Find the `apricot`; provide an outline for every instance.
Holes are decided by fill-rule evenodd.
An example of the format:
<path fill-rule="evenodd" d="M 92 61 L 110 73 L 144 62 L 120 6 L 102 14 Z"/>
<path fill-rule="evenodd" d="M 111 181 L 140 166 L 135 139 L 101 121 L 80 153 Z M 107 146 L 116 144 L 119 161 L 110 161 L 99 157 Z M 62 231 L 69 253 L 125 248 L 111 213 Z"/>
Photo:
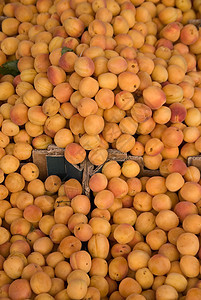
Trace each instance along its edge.
<path fill-rule="evenodd" d="M 125 224 L 125 223 L 129 224 L 133 226 L 135 224 L 137 217 L 135 211 L 130 208 L 120 208 L 116 210 L 113 215 L 113 222 L 117 224 Z"/>
<path fill-rule="evenodd" d="M 56 114 L 49 116 L 46 120 L 44 125 L 44 129 L 45 135 L 46 133 L 48 137 L 54 138 L 55 135 L 58 131 L 66 126 L 66 119 L 58 113 L 56 113 Z M 56 111 L 59 112 L 57 110 L 53 112 L 55 113 Z M 51 115 L 51 112 L 50 113 Z"/>
<path fill-rule="evenodd" d="M 70 236 L 70 231 L 66 225 L 64 224 L 52 224 L 53 226 L 49 228 L 47 228 L 48 230 L 51 241 L 55 244 L 59 244 L 65 237 Z M 49 245 L 50 247 L 50 242 Z"/>
<path fill-rule="evenodd" d="M 36 180 L 39 175 L 39 170 L 36 164 L 32 163 L 28 163 L 24 165 L 23 165 L 20 170 L 21 175 L 23 176 L 26 181 L 29 181 Z"/>
<path fill-rule="evenodd" d="M 85 118 L 84 123 L 84 128 L 87 134 L 91 135 L 95 135 L 101 133 L 104 127 L 104 120 L 101 116 L 94 114 L 96 115 L 90 115 Z"/>
<path fill-rule="evenodd" d="M 183 233 L 178 237 L 177 242 L 177 248 L 179 252 L 183 255 L 196 255 L 197 251 L 198 253 L 199 246 L 199 242 L 197 237 L 195 234 L 188 232 L 184 233 Z"/>
<path fill-rule="evenodd" d="M 105 189 L 107 186 L 108 182 L 107 178 L 104 174 L 100 173 L 95 173 L 97 174 L 92 175 L 89 181 L 89 185 L 90 189 L 94 192 L 100 192 L 100 191 Z"/>
<path fill-rule="evenodd" d="M 9 189 L 4 185 L 0 185 L 0 198 L 1 200 L 6 199 L 9 193 Z M 13 174 L 12 172 L 11 174 Z"/>
<path fill-rule="evenodd" d="M 52 196 L 46 195 L 40 195 L 42 196 L 37 196 L 34 200 L 34 204 L 39 207 L 40 207 L 43 213 L 48 213 L 53 210 L 54 204 L 54 198 Z"/>
<path fill-rule="evenodd" d="M 11 122 L 12 120 L 15 124 L 20 125 L 24 125 L 28 120 L 28 109 L 26 105 L 22 103 L 18 103 L 20 104 L 16 104 L 11 108 L 10 113 Z"/>
<path fill-rule="evenodd" d="M 95 69 L 94 63 L 92 59 L 88 57 L 79 57 L 75 62 L 74 69 L 76 73 L 82 77 L 86 77 L 90 76 L 94 73 Z"/>
<path fill-rule="evenodd" d="M 198 259 L 194 256 L 188 255 L 183 255 L 180 260 L 180 267 L 183 274 L 183 275 L 188 277 L 191 278 L 198 276 L 199 272 L 199 263 Z"/>
<path fill-rule="evenodd" d="M 135 140 L 134 136 L 131 135 L 126 133 L 124 133 L 117 138 L 116 143 L 116 149 L 122 152 L 126 152 L 124 153 L 131 151 L 131 150 L 134 146 L 135 144 Z"/>
<path fill-rule="evenodd" d="M 93 149 L 89 152 L 88 157 L 89 161 L 94 165 L 101 165 L 106 161 L 108 157 L 108 153 L 106 149 L 104 148 L 98 147 L 94 149 Z"/>
<path fill-rule="evenodd" d="M 71 254 L 70 259 L 70 264 L 73 270 L 77 269 L 85 271 L 87 274 L 91 268 L 91 258 L 88 252 L 82 250 Z"/>
<path fill-rule="evenodd" d="M 137 294 L 141 293 L 141 289 L 142 290 L 139 284 L 135 279 L 127 277 L 128 278 L 125 278 L 120 282 L 119 289 L 120 294 L 124 297 L 126 297 L 130 296 L 135 293 Z"/>
<path fill-rule="evenodd" d="M 186 295 L 186 299 L 189 300 L 193 299 L 193 297 L 200 297 L 200 289 L 196 287 L 194 289 L 193 287 L 189 289 Z"/>
<path fill-rule="evenodd" d="M 124 118 L 126 114 L 124 110 L 120 109 L 115 105 L 113 105 L 113 107 L 109 109 L 106 109 L 103 114 L 104 118 L 106 122 L 118 123 Z"/>
<path fill-rule="evenodd" d="M 167 276 L 165 283 L 169 285 L 174 287 L 177 291 L 177 292 L 181 292 L 185 290 L 187 286 L 187 282 L 186 278 L 181 274 L 177 273 L 172 272 L 174 273 L 169 273 Z"/>
<path fill-rule="evenodd" d="M 137 218 L 135 224 L 135 228 L 140 234 L 145 235 L 146 235 L 152 230 L 156 227 L 155 218 L 155 216 L 150 212 L 142 212 Z"/>
<path fill-rule="evenodd" d="M 131 109 L 131 115 L 134 120 L 139 123 L 143 123 L 144 122 L 150 118 L 151 118 L 152 114 L 151 108 L 148 106 L 142 103 L 135 103 Z"/>
<path fill-rule="evenodd" d="M 8 293 L 10 298 L 14 300 L 21 298 L 22 299 L 26 299 L 27 297 L 31 297 L 32 292 L 31 289 L 30 285 L 28 280 L 24 279 L 15 279 L 9 286 Z"/>
<path fill-rule="evenodd" d="M 145 151 L 147 155 L 154 156 L 160 154 L 164 148 L 164 144 L 157 138 L 153 138 L 149 139 L 145 145 Z"/>
<path fill-rule="evenodd" d="M 115 97 L 115 103 L 119 109 L 128 110 L 132 108 L 135 101 L 134 97 L 133 96 L 130 92 L 124 91 L 120 91 L 122 92 L 117 93 Z"/>
<path fill-rule="evenodd" d="M 58 205 L 55 207 L 54 214 L 54 218 L 56 223 L 65 224 L 67 224 L 68 220 L 73 213 L 73 210 L 71 206 L 68 206 L 68 205 L 70 202 L 69 198 L 65 196 L 58 197 L 57 200 Z"/>
<path fill-rule="evenodd" d="M 99 89 L 99 90 L 95 96 L 96 103 L 97 103 L 99 107 L 104 109 L 108 109 L 112 107 L 114 103 L 114 93 L 109 89 L 108 89 L 102 88 L 104 89 Z"/>
<path fill-rule="evenodd" d="M 115 141 L 121 134 L 120 126 L 118 126 L 118 124 L 111 122 L 106 122 L 104 128 L 102 132 L 103 137 L 107 142 L 111 143 Z M 123 118 L 122 120 L 124 120 Z"/>
<path fill-rule="evenodd" d="M 7 242 L 8 240 L 9 242 L 10 237 L 10 233 L 6 228 L 2 227 L 0 227 L 1 237 L 0 241 L 0 245 L 1 245 Z"/>
<path fill-rule="evenodd" d="M 73 299 L 82 299 L 85 295 L 87 292 L 87 285 L 85 281 L 81 279 L 74 279 L 69 282 L 67 288 L 67 294 Z"/>
<path fill-rule="evenodd" d="M 73 209 L 75 213 L 82 213 L 87 215 L 89 213 L 91 206 L 90 201 L 88 197 L 84 195 L 78 195 L 73 198 L 72 198 L 71 202 L 71 206 Z"/>
<path fill-rule="evenodd" d="M 73 164 L 78 164 L 84 161 L 84 160 L 86 156 L 86 152 L 83 147 L 75 143 L 71 143 L 67 145 L 65 149 L 64 155 L 67 161 Z"/>
<path fill-rule="evenodd" d="M 165 179 L 163 177 L 159 176 L 155 176 L 153 177 L 148 179 L 148 181 L 146 183 L 146 189 L 149 194 L 154 196 L 158 194 L 164 193 L 168 190 L 167 189 L 165 185 Z"/>
<path fill-rule="evenodd" d="M 160 153 L 154 156 L 148 155 L 146 153 L 143 155 L 144 165 L 145 167 L 151 170 L 157 170 L 159 167 L 161 163 L 162 159 L 162 155 Z"/>
<path fill-rule="evenodd" d="M 1 127 L 3 134 L 4 134 L 10 137 L 14 136 L 18 134 L 20 130 L 18 125 L 13 122 L 9 119 L 7 119 L 2 122 L 2 127 Z"/>
<path fill-rule="evenodd" d="M 16 219 L 21 218 L 23 214 L 22 215 L 22 211 L 19 208 L 15 207 L 11 208 L 9 208 L 5 213 L 5 219 L 8 224 L 10 224 Z"/>
<path fill-rule="evenodd" d="M 0 163 L 0 167 L 6 175 L 7 174 L 8 174 L 16 171 L 19 167 L 19 161 L 15 156 L 11 155 L 5 155 L 1 158 Z"/>
<path fill-rule="evenodd" d="M 184 108 L 183 104 L 179 103 L 175 103 L 171 104 L 169 108 L 171 109 L 171 116 L 170 120 L 172 123 L 183 122 L 185 120 L 187 112 L 185 106 Z"/>
<path fill-rule="evenodd" d="M 171 112 L 170 108 L 165 106 L 161 106 L 160 108 L 154 111 L 153 116 L 154 121 L 159 124 L 166 124 L 169 120 L 170 122 L 171 116 Z"/>
<path fill-rule="evenodd" d="M 140 168 L 137 162 L 130 160 L 128 160 L 123 163 L 121 171 L 124 176 L 128 178 L 135 177 L 139 174 L 140 170 Z"/>
<path fill-rule="evenodd" d="M 92 98 L 95 96 L 99 89 L 99 84 L 100 84 L 97 80 L 91 77 L 85 77 L 80 81 L 79 85 L 79 89 L 80 93 L 83 97 Z M 105 86 L 101 86 L 101 84 L 100 87 L 104 87 Z M 90 85 L 90 89 L 88 88 Z M 103 74 L 99 75 L 100 76 Z M 114 89 L 116 86 L 115 84 L 115 86 Z"/>
<path fill-rule="evenodd" d="M 134 229 L 131 225 L 127 224 L 119 224 L 115 229 L 113 234 L 116 241 L 121 244 L 125 244 L 130 242 L 133 238 L 135 233 L 134 230 Z"/>
<path fill-rule="evenodd" d="M 153 87 L 149 87 L 143 90 L 143 93 L 144 103 L 150 107 L 152 109 L 157 109 L 159 108 L 164 104 L 166 100 L 166 96 L 165 94 L 160 88 L 152 86 Z"/>
<path fill-rule="evenodd" d="M 195 203 L 200 200 L 197 198 L 201 197 L 199 196 L 200 192 L 200 187 L 197 183 L 193 182 L 185 182 L 180 191 L 180 193 L 183 199 L 193 203 Z M 191 197 L 189 199 L 189 196 L 191 193 Z M 193 192 L 192 190 L 193 188 Z"/>
<path fill-rule="evenodd" d="M 5 180 L 5 185 L 10 192 L 16 192 L 20 191 L 24 188 L 25 184 L 25 181 L 22 175 L 18 173 L 14 172 L 9 174 L 8 174 Z"/>
<path fill-rule="evenodd" d="M 44 272 L 35 272 L 37 273 L 33 274 L 30 280 L 30 284 L 31 288 L 34 292 L 36 294 L 44 293 L 49 291 L 51 289 L 51 285 L 52 285 L 50 277 Z"/>
<path fill-rule="evenodd" d="M 165 129 L 162 135 L 162 140 L 165 146 L 169 147 L 173 147 L 178 146 L 182 143 L 183 139 L 183 132 L 179 129 L 175 127 L 170 127 L 166 129 Z M 168 142 L 167 139 L 167 134 L 168 136 Z"/>
<path fill-rule="evenodd" d="M 4 270 L 9 277 L 13 279 L 16 279 L 21 276 L 24 265 L 23 260 L 19 257 L 15 255 L 14 255 L 10 257 L 9 257 L 4 261 L 3 266 Z"/>
<path fill-rule="evenodd" d="M 13 148 L 13 155 L 20 160 L 26 160 L 30 158 L 31 157 L 32 151 L 33 149 L 31 145 L 25 142 L 16 142 Z"/>
<path fill-rule="evenodd" d="M 187 170 L 184 176 L 186 182 L 187 181 L 191 181 L 198 182 L 200 178 L 200 172 L 198 168 L 194 166 L 189 166 L 187 169 Z"/>
<path fill-rule="evenodd" d="M 200 221 L 200 216 L 196 214 L 189 214 L 191 215 L 187 215 L 184 219 L 182 225 L 185 231 L 188 232 L 192 233 L 197 234 L 198 231 L 199 233 Z"/>
<path fill-rule="evenodd" d="M 119 124 L 119 129 L 120 129 L 122 133 L 127 134 L 134 135 L 136 133 L 138 124 L 132 117 L 126 117 L 122 119 Z"/>
<path fill-rule="evenodd" d="M 154 63 L 151 58 L 150 58 L 146 56 L 138 56 L 136 59 L 138 63 L 139 69 L 140 71 L 148 73 L 149 75 L 152 74 L 152 73 L 154 69 Z"/>
<path fill-rule="evenodd" d="M 90 279 L 89 276 L 85 271 L 81 270 L 72 270 L 67 276 L 67 283 L 69 283 L 73 280 L 77 279 L 81 279 L 85 281 L 88 287 L 90 283 Z"/>
<path fill-rule="evenodd" d="M 141 182 L 139 178 L 134 177 L 132 178 L 127 179 L 127 181 L 126 181 L 128 185 L 128 196 L 123 197 L 122 201 L 123 205 L 127 203 L 127 200 L 129 204 L 131 200 L 131 197 L 136 195 L 137 193 L 141 192 L 142 188 L 142 186 Z"/>
<path fill-rule="evenodd" d="M 177 214 L 181 221 L 183 221 L 186 217 L 187 216 L 191 214 L 195 214 L 197 213 L 197 209 L 196 205 L 191 202 L 186 201 L 182 201 L 182 202 L 177 203 L 174 208 L 175 213 Z"/>
<path fill-rule="evenodd" d="M 42 210 L 38 207 L 34 205 L 28 205 L 24 210 L 24 211 L 23 215 L 25 219 L 32 223 L 36 223 L 37 222 L 41 219 L 42 215 Z"/>
<path fill-rule="evenodd" d="M 145 268 L 141 268 L 137 270 L 135 275 L 136 281 L 140 284 L 143 289 L 147 289 L 151 287 L 153 283 L 154 279 L 153 275 L 147 267 L 143 267 Z"/>
<path fill-rule="evenodd" d="M 111 254 L 114 258 L 119 256 L 123 256 L 123 257 L 127 258 L 128 254 L 131 252 L 131 248 L 130 246 L 126 244 L 121 244 L 117 243 L 113 245 L 111 249 Z"/>
<path fill-rule="evenodd" d="M 112 259 L 109 265 L 109 274 L 110 278 L 117 281 L 121 281 L 124 277 L 125 278 L 128 272 L 128 265 L 127 260 L 123 257 L 120 256 Z"/>
<path fill-rule="evenodd" d="M 103 217 L 108 221 L 110 221 L 111 215 L 109 211 L 110 210 L 104 209 L 94 208 L 96 209 L 93 209 L 91 213 L 91 217 Z"/>
<path fill-rule="evenodd" d="M 66 280 L 67 276 L 71 273 L 72 269 L 69 262 L 68 262 L 64 260 L 63 260 L 59 262 L 58 261 L 55 267 L 55 274 L 58 278 L 62 278 L 60 279 Z"/>
<path fill-rule="evenodd" d="M 131 72 L 125 71 L 120 74 L 119 73 L 118 79 L 118 83 L 121 89 L 132 93 L 133 92 L 137 90 L 140 84 L 140 80 L 138 76 Z M 128 87 L 128 82 L 130 82 L 129 86 Z"/>
<path fill-rule="evenodd" d="M 178 298 L 178 294 L 176 290 L 173 286 L 166 284 L 159 286 L 156 290 L 156 296 L 157 298 L 155 299 L 165 299 L 163 300 L 174 298 L 176 298 L 174 299 Z"/>
<path fill-rule="evenodd" d="M 148 263 L 148 267 L 150 271 L 151 271 L 153 275 L 157 275 L 161 276 L 162 275 L 167 274 L 170 268 L 170 262 L 168 258 L 163 255 L 159 254 L 155 254 L 149 259 Z"/>
<path fill-rule="evenodd" d="M 148 193 L 144 192 L 139 192 L 135 194 L 133 200 L 133 207 L 139 211 L 150 211 L 152 207 L 152 198 Z"/>
<path fill-rule="evenodd" d="M 79 251 L 81 248 L 81 243 L 79 239 L 75 237 L 71 236 L 68 236 L 64 238 L 63 239 L 60 243 L 59 247 L 59 251 L 63 254 L 64 257 L 70 258 L 70 255 L 74 252 Z"/>
<path fill-rule="evenodd" d="M 197 41 L 199 36 L 198 31 L 195 25 L 192 24 L 188 24 L 186 25 L 181 29 L 180 38 L 181 42 L 186 45 L 190 45 L 195 43 Z"/>
<path fill-rule="evenodd" d="M 7 37 L 2 41 L 1 50 L 2 50 L 4 54 L 9 55 L 13 55 L 16 51 L 18 48 L 19 40 L 17 38 L 13 37 Z"/>
<path fill-rule="evenodd" d="M 78 146 L 82 148 L 82 152 L 84 150 L 92 150 L 98 148 L 100 145 L 100 136 L 98 134 L 94 135 L 90 135 L 86 133 L 84 135 L 83 134 L 79 140 L 80 146 Z"/>
<path fill-rule="evenodd" d="M 94 204 L 99 208 L 103 209 L 107 209 L 111 207 L 113 205 L 114 201 L 114 197 L 115 197 L 112 191 L 108 190 L 104 190 L 104 189 L 100 191 L 96 194 L 96 195 L 94 199 Z"/>
<path fill-rule="evenodd" d="M 111 293 L 110 298 L 112 300 L 116 299 L 117 300 L 123 300 L 124 298 L 120 295 L 119 291 L 115 291 Z"/>
<path fill-rule="evenodd" d="M 78 104 L 77 108 L 79 113 L 82 117 L 86 117 L 92 114 L 95 114 L 96 113 L 98 109 L 98 105 L 96 103 L 93 99 L 84 97 L 84 98 L 81 99 Z"/>
<path fill-rule="evenodd" d="M 182 176 L 186 173 L 187 167 L 185 163 L 182 160 L 178 159 L 170 159 L 172 158 L 163 160 L 160 166 L 160 172 L 163 176 L 167 176 L 169 174 L 173 172 L 177 172 L 181 174 Z"/>
<path fill-rule="evenodd" d="M 76 111 L 75 107 L 70 103 L 68 102 L 64 103 L 62 103 L 59 109 L 59 113 L 64 117 L 67 119 L 71 119 L 72 116 L 75 115 Z M 70 125 L 69 127 L 71 127 Z"/>
<path fill-rule="evenodd" d="M 88 286 L 87 292 L 84 298 L 83 299 L 83 300 L 87 300 L 90 296 L 93 300 L 94 299 L 100 300 L 100 291 L 95 287 L 90 286 L 89 288 Z"/>
<path fill-rule="evenodd" d="M 166 231 L 167 231 L 175 227 L 179 224 L 179 219 L 177 215 L 173 211 L 169 210 L 162 210 L 157 214 L 156 219 L 156 225 L 160 228 Z"/>
<path fill-rule="evenodd" d="M 75 225 L 74 230 L 74 232 L 73 230 L 75 236 L 81 241 L 85 242 L 89 240 L 92 237 L 93 233 L 92 227 L 88 224 L 84 224 L 78 223 L 80 224 Z"/>
<path fill-rule="evenodd" d="M 128 265 L 131 270 L 136 271 L 139 269 L 146 267 L 147 267 L 148 262 L 150 258 L 149 254 L 146 252 L 142 250 L 134 250 L 130 252 L 127 258 L 128 262 Z"/>
<path fill-rule="evenodd" d="M 108 183 L 108 187 L 107 188 L 113 193 L 116 198 L 120 198 L 124 197 L 127 193 L 128 191 L 128 187 L 126 182 L 120 178 L 114 177 L 116 178 L 111 178 Z"/>
<path fill-rule="evenodd" d="M 138 239 L 137 237 L 135 242 L 138 242 L 134 245 L 133 250 L 141 250 L 147 252 L 151 257 L 151 249 L 149 245 L 144 242 L 139 240 L 139 232 L 137 232 L 138 234 Z"/>
<path fill-rule="evenodd" d="M 109 244 L 108 240 L 106 236 L 100 233 L 94 235 L 89 239 L 88 244 L 88 250 L 90 254 L 93 258 L 96 257 L 103 258 L 104 260 L 107 256 L 109 252 Z"/>
<path fill-rule="evenodd" d="M 152 199 L 152 205 L 153 209 L 159 212 L 160 210 L 165 209 L 171 209 L 172 205 L 172 203 L 170 197 L 166 194 L 159 194 L 155 195 Z"/>
<path fill-rule="evenodd" d="M 5 214 L 7 210 L 11 208 L 11 204 L 6 200 L 0 200 L 1 207 L 0 212 L 0 217 L 3 218 L 5 217 Z"/>
<path fill-rule="evenodd" d="M 169 191 L 173 192 L 177 191 L 183 186 L 184 182 L 184 180 L 181 174 L 176 172 L 174 172 L 170 174 L 166 177 L 166 185 Z"/>
<path fill-rule="evenodd" d="M 76 213 L 72 215 L 71 216 L 68 221 L 68 227 L 71 232 L 73 232 L 74 228 L 76 225 L 81 223 L 86 224 L 88 223 L 88 219 L 86 215 L 80 213 Z"/>

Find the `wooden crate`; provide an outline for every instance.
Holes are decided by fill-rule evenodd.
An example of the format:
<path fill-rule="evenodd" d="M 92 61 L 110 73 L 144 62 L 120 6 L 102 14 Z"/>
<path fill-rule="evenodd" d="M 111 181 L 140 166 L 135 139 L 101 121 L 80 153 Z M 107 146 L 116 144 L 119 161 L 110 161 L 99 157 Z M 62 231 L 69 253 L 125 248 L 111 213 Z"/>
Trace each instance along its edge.
<path fill-rule="evenodd" d="M 64 151 L 65 149 L 57 147 L 57 146 L 53 144 L 48 146 L 49 147 L 45 150 L 34 150 L 32 151 L 32 155 L 33 163 L 34 163 L 38 166 L 39 170 L 40 173 L 39 178 L 44 181 L 48 176 L 52 175 L 56 175 L 60 177 L 63 182 L 71 178 L 74 178 L 81 182 L 83 188 L 83 192 L 85 193 L 86 185 L 88 182 L 87 161 L 86 160 L 82 163 L 78 165 L 73 165 L 67 162 L 64 156 Z"/>

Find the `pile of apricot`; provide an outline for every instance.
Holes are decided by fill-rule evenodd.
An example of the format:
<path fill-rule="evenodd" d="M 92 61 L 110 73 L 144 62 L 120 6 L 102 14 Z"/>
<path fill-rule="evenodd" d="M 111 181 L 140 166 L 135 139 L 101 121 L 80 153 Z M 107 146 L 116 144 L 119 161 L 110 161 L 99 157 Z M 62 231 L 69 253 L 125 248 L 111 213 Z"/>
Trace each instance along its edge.
<path fill-rule="evenodd" d="M 196 300 L 201 299 L 201 255 L 200 244 L 201 222 L 201 182 L 199 169 L 193 166 L 187 167 L 186 158 L 201 154 L 201 29 L 190 21 L 201 18 L 201 0 L 10 0 L 0 0 L 0 15 L 2 19 L 0 40 L 0 77 L 0 298 L 6 300 L 52 300 Z M 53 142 L 57 147 L 64 148 L 65 159 L 72 164 L 79 164 L 87 158 L 95 166 L 103 165 L 101 172 L 90 177 L 89 184 L 91 195 L 87 196 L 80 183 L 75 179 L 70 179 L 63 183 L 57 175 L 48 176 L 43 183 L 39 178 L 39 168 L 31 161 L 33 149 L 46 149 Z M 121 165 L 115 161 L 107 161 L 109 148 L 142 157 L 146 168 L 152 170 L 160 169 L 160 176 L 140 177 L 140 167 L 134 160 L 127 160 Z"/>
<path fill-rule="evenodd" d="M 39 179 L 39 171 L 36 165 L 32 163 L 27 163 L 20 167 L 19 172 L 10 172 L 0 187 L 0 298 L 6 300 L 52 300 L 155 300 L 190 300 L 201 299 L 201 267 L 200 262 L 201 256 L 200 243 L 201 221 L 201 195 L 200 172 L 194 165 L 186 168 L 184 177 L 178 172 L 172 172 L 165 176 L 137 177 L 140 171 L 139 165 L 134 160 L 127 160 L 121 165 L 116 161 L 111 160 L 105 163 L 101 173 L 96 173 L 91 176 L 88 183 L 91 191 L 90 197 L 86 196 L 80 182 L 75 179 L 70 179 L 64 182 L 56 175 L 50 175 L 44 182 Z"/>
<path fill-rule="evenodd" d="M 22 161 L 30 158 L 32 149 L 46 149 L 50 143 L 55 143 L 58 147 L 65 148 L 65 157 L 70 163 L 79 164 L 88 156 L 91 163 L 98 166 L 106 161 L 108 156 L 107 148 L 112 148 L 134 155 L 143 156 L 145 167 L 153 170 L 158 169 L 163 160 L 179 158 L 185 162 L 188 156 L 197 155 L 201 153 L 201 100 L 201 56 L 201 30 L 189 21 L 201 17 L 201 1 L 181 0 L 57 0 L 26 0 L 5 2 L 1 0 L 0 7 L 0 14 L 4 17 L 0 34 L 0 65 L 17 59 L 18 75 L 0 75 L 0 99 L 2 103 L 0 110 L 0 141 L 1 157 L 5 151 Z"/>

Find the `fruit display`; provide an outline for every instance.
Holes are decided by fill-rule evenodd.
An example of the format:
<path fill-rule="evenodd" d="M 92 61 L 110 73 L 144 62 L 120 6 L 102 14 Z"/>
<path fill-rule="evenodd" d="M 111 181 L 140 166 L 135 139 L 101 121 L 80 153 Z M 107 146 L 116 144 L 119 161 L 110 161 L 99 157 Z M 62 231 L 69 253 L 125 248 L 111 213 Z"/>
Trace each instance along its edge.
<path fill-rule="evenodd" d="M 201 221 L 201 197 L 200 174 L 199 169 L 193 166 L 187 167 L 183 176 L 178 172 L 174 171 L 165 176 L 137 177 L 140 169 L 136 161 L 126 160 L 121 164 L 113 160 L 105 163 L 101 171 L 90 176 L 88 184 L 91 192 L 90 198 L 85 195 L 82 186 L 78 180 L 72 179 L 62 182 L 57 175 L 49 175 L 44 182 L 38 178 L 39 174 L 37 166 L 32 163 L 27 163 L 19 168 L 20 172 L 9 173 L 0 188 L 0 299 L 23 300 L 23 299 L 88 300 L 166 300 L 174 299 L 189 300 L 200 299 L 201 293 L 200 279 L 201 269 L 200 262 L 201 258 L 200 243 Z"/>
<path fill-rule="evenodd" d="M 0 39 L 0 299 L 13 300 L 201 300 L 201 187 L 200 170 L 195 166 L 187 166 L 188 157 L 201 155 L 201 30 L 198 23 L 201 16 L 201 0 L 14 0 L 8 1 L 0 0 L 0 18 L 1 22 Z M 83 186 L 78 179 L 72 178 L 63 181 L 57 174 L 47 176 L 43 181 L 40 177 L 39 166 L 33 162 L 33 150 L 46 150 L 50 144 L 64 150 L 64 158 L 82 172 L 80 164 L 88 162 L 95 167 Z M 122 153 L 143 158 L 144 167 L 148 170 L 158 170 L 159 176 L 141 175 L 141 166 L 131 158 L 120 162 L 108 158 L 109 149 L 117 150 Z M 90 192 L 86 194 L 85 185 Z"/>
<path fill-rule="evenodd" d="M 201 129 L 200 98 L 201 90 L 200 29 L 191 21 L 201 16 L 200 0 L 190 1 L 170 0 L 153 0 L 149 1 L 141 0 L 91 0 L 87 1 L 77 0 L 26 0 L 6 2 L 1 0 L 0 13 L 2 20 L 0 35 L 0 101 L 1 147 L 19 160 L 25 160 L 31 157 L 31 149 L 46 149 L 50 143 L 65 149 L 65 157 L 71 164 L 79 164 L 87 157 L 93 165 L 101 165 L 107 160 L 108 154 L 107 149 L 112 148 L 131 155 L 142 156 L 146 169 L 157 170 L 163 160 L 179 158 L 185 162 L 188 156 L 200 155 L 201 149 Z"/>

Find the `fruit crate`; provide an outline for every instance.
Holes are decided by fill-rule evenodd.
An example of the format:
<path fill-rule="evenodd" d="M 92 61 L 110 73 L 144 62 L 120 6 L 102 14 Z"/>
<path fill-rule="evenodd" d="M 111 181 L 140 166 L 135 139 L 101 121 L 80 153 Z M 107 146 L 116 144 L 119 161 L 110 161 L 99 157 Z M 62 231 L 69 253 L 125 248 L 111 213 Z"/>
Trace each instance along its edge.
<path fill-rule="evenodd" d="M 102 171 L 103 164 L 99 166 L 95 166 L 88 161 L 87 157 L 80 165 L 73 165 L 68 162 L 67 161 L 64 156 L 64 148 L 59 148 L 53 144 L 48 146 L 47 150 L 33 150 L 32 155 L 32 161 L 38 166 L 40 173 L 39 179 L 44 180 L 48 177 L 46 176 L 54 175 L 58 175 L 63 182 L 71 178 L 77 179 L 82 185 L 84 194 L 90 197 L 89 181 L 90 177 L 94 174 Z M 145 167 L 143 161 L 143 157 L 129 155 L 128 153 L 123 153 L 117 150 L 113 149 L 108 149 L 108 157 L 106 161 L 113 160 L 117 161 L 121 166 L 124 161 L 129 160 L 135 161 L 139 164 L 140 168 L 140 172 L 138 177 L 148 176 L 149 177 L 161 175 L 159 170 L 150 170 Z M 190 156 L 187 160 L 187 166 L 196 166 L 201 172 L 201 156 Z"/>
<path fill-rule="evenodd" d="M 83 192 L 86 194 L 85 192 L 86 188 L 86 184 L 88 181 L 87 165 L 87 161 L 85 159 L 81 164 L 77 165 L 73 165 L 68 162 L 65 158 L 64 155 L 64 151 L 65 149 L 57 147 L 56 145 L 52 144 L 51 143 L 46 150 L 33 150 L 32 153 L 32 161 L 38 166 L 39 170 L 40 173 L 39 178 L 44 181 L 48 176 L 52 175 L 56 175 L 60 177 L 62 181 L 65 181 L 71 178 L 75 178 L 76 179 L 81 183 L 83 188 Z"/>

